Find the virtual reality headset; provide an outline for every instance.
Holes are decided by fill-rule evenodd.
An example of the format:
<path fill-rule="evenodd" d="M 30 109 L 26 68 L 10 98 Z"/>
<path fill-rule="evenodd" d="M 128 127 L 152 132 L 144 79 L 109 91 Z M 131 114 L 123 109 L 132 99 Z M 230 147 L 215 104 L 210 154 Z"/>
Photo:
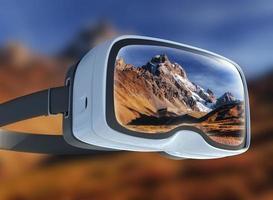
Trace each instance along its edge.
<path fill-rule="evenodd" d="M 101 44 L 90 50 L 76 65 L 71 67 L 66 77 L 64 86 L 45 90 L 25 96 L 0 104 L 0 126 L 35 117 L 45 115 L 63 114 L 63 135 L 44 135 L 10 132 L 4 130 L 0 131 L 0 148 L 10 150 L 54 154 L 91 154 L 97 151 L 119 151 L 160 152 L 175 158 L 189 158 L 202 159 L 217 158 L 241 154 L 249 148 L 250 142 L 250 113 L 247 87 L 243 72 L 237 64 L 219 55 L 194 47 L 166 40 L 139 36 L 121 36 Z"/>

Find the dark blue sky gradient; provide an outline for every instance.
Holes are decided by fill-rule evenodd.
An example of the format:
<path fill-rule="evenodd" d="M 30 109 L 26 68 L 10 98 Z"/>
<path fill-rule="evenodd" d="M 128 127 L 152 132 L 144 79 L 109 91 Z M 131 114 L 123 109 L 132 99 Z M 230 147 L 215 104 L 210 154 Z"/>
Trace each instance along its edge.
<path fill-rule="evenodd" d="M 199 0 L 193 0 L 189 1 L 185 0 L 140 0 L 136 1 L 114 0 L 102 0 L 98 1 L 78 0 L 49 0 L 45 1 L 31 0 L 26 1 L 12 0 L 2 0 L 0 7 L 0 45 L 10 40 L 17 40 L 22 41 L 35 50 L 46 53 L 53 54 L 64 48 L 75 35 L 85 26 L 96 22 L 101 19 L 108 20 L 122 32 L 127 32 L 173 40 L 210 50 L 230 58 L 240 64 L 247 75 L 252 76 L 262 73 L 273 68 L 273 2 L 269 0 L 257 1 L 235 0 L 224 1 L 220 0 L 211 0 L 205 1 Z"/>

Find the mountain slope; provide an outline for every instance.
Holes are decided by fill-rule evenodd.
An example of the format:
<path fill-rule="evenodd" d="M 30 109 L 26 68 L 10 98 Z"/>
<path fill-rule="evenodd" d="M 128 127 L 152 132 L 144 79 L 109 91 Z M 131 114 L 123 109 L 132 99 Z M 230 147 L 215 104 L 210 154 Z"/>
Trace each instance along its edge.
<path fill-rule="evenodd" d="M 222 103 L 222 98 L 217 100 L 211 89 L 206 90 L 200 86 L 190 81 L 184 68 L 177 63 L 173 63 L 168 59 L 167 55 L 156 55 L 144 65 L 139 67 L 128 64 L 121 58 L 117 59 L 116 64 L 114 80 L 115 105 L 117 117 L 122 124 L 126 124 L 144 115 L 155 117 L 168 117 L 186 115 L 186 114 L 197 118 L 204 116 L 211 111 L 213 106 L 217 101 L 220 106 L 230 102 L 226 101 Z M 232 94 L 228 93 L 233 98 Z"/>

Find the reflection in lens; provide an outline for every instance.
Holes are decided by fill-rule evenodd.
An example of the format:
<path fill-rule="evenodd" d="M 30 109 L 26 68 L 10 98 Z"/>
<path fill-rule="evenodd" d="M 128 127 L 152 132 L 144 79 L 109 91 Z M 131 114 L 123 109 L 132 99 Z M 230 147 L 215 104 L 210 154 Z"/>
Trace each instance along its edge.
<path fill-rule="evenodd" d="M 236 68 L 230 63 L 226 61 L 182 50 L 165 47 L 142 45 L 130 45 L 122 48 L 119 52 L 116 59 L 114 75 L 114 102 L 116 118 L 119 124 L 125 128 L 136 132 L 150 134 L 166 133 L 175 128 L 184 126 L 196 128 L 200 130 L 215 142 L 227 145 L 234 146 L 242 144 L 245 134 L 244 89 L 240 75 Z"/>

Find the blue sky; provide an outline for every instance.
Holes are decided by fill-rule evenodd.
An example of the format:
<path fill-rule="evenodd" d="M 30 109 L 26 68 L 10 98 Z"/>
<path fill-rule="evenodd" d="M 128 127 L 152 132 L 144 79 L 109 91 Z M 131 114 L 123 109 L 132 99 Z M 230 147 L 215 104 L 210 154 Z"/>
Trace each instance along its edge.
<path fill-rule="evenodd" d="M 178 63 L 183 67 L 187 74 L 189 80 L 197 84 L 205 89 L 209 89 L 214 92 L 217 98 L 221 96 L 226 92 L 231 92 L 237 99 L 244 100 L 244 92 L 243 85 L 241 80 L 240 75 L 236 68 L 230 63 L 219 59 L 213 59 L 209 57 L 181 50 L 165 47 L 136 45 L 126 46 L 127 47 L 122 48 L 118 54 L 118 57 L 124 59 L 126 63 L 131 64 L 137 67 L 143 66 L 155 56 L 155 55 L 166 54 L 172 63 Z"/>
<path fill-rule="evenodd" d="M 102 19 L 108 20 L 122 32 L 127 32 L 173 40 L 210 50 L 223 55 L 231 59 L 240 64 L 248 77 L 252 77 L 256 75 L 267 71 L 273 69 L 273 2 L 270 0 L 256 1 L 238 0 L 231 0 L 227 1 L 217 0 L 200 1 L 194 0 L 176 0 L 172 1 L 158 0 L 140 0 L 136 1 L 112 0 L 89 1 L 85 0 L 30 0 L 26 1 L 12 0 L 2 0 L 0 8 L 0 45 L 10 40 L 18 40 L 23 42 L 35 50 L 46 53 L 53 54 L 57 52 L 65 46 L 84 26 Z"/>

